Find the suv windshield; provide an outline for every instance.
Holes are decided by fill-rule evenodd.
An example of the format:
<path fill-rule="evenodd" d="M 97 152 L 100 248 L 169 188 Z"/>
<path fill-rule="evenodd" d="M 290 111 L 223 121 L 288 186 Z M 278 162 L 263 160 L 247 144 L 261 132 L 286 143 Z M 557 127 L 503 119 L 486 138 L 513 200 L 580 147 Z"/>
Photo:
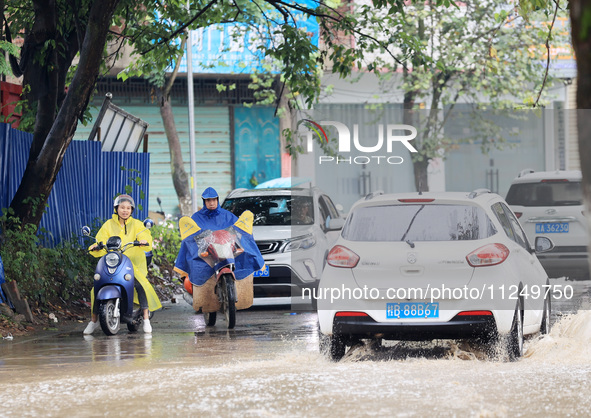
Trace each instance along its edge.
<path fill-rule="evenodd" d="M 483 209 L 475 206 L 461 205 L 438 205 L 434 204 L 424 205 L 397 205 L 362 207 L 353 212 L 343 230 L 342 236 L 346 239 L 353 241 L 447 241 L 483 239 L 496 233 L 496 229 Z"/>
<path fill-rule="evenodd" d="M 519 183 L 511 185 L 506 200 L 509 205 L 530 206 L 576 206 L 582 204 L 582 194 L 580 182 L 558 181 L 547 181 L 549 182 L 527 183 Z"/>
<path fill-rule="evenodd" d="M 312 203 L 312 197 L 304 196 L 249 196 L 245 197 L 230 198 L 225 200 L 222 207 L 239 216 L 246 210 L 253 212 L 254 218 L 254 225 L 310 225 L 314 223 L 314 213 Z"/>

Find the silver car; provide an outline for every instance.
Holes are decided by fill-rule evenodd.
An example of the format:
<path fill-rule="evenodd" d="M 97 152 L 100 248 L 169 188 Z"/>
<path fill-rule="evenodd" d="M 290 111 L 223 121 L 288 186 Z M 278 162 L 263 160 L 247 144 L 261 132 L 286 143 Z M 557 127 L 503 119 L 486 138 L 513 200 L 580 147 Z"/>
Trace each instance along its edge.
<path fill-rule="evenodd" d="M 552 251 L 539 255 L 538 259 L 551 277 L 589 278 L 588 247 L 589 240 L 587 223 L 584 213 L 583 197 L 581 187 L 581 171 L 555 171 L 535 172 L 531 170 L 524 170 L 513 180 L 507 195 L 506 200 L 518 218 L 525 231 L 530 242 L 534 241 L 537 236 L 546 235 L 551 236 L 555 246 Z"/>
<path fill-rule="evenodd" d="M 310 296 L 317 287 L 329 249 L 338 236 L 338 232 L 344 223 L 339 211 L 330 198 L 317 187 L 306 188 L 238 189 L 232 191 L 221 205 L 238 216 L 245 210 L 250 210 L 254 215 L 253 236 L 265 261 L 265 269 L 254 274 L 254 305 L 277 305 L 301 302 L 307 304 L 315 302 Z"/>

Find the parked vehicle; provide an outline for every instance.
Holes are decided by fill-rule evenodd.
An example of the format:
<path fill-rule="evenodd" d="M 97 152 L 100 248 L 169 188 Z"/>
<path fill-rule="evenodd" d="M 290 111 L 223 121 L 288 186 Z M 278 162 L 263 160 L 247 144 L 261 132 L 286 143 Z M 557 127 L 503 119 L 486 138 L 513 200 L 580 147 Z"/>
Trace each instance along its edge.
<path fill-rule="evenodd" d="M 254 214 L 253 236 L 265 262 L 265 268 L 254 275 L 254 305 L 270 305 L 287 304 L 300 302 L 309 304 L 314 301 L 307 294 L 301 299 L 303 289 L 316 289 L 330 247 L 335 240 L 344 221 L 330 197 L 317 188 L 295 188 L 235 189 L 225 199 L 221 206 L 237 215 L 248 209 Z"/>
<path fill-rule="evenodd" d="M 329 252 L 317 293 L 321 349 L 329 354 L 332 359 L 341 359 L 347 347 L 362 339 L 391 340 L 476 339 L 495 345 L 499 341 L 511 359 L 522 356 L 524 335 L 549 332 L 551 304 L 548 278 L 535 253 L 550 250 L 553 244 L 548 237 L 536 237 L 535 250 L 531 248 L 516 217 L 501 197 L 486 190 L 479 190 L 472 193 L 438 192 L 371 195 L 353 206 L 335 246 Z"/>
<path fill-rule="evenodd" d="M 120 329 L 120 322 L 126 323 L 129 332 L 136 332 L 143 323 L 143 311 L 139 305 L 134 306 L 134 273 L 132 261 L 123 253 L 133 246 L 141 246 L 137 240 L 121 246 L 121 236 L 111 236 L 106 243 L 99 242 L 96 251 L 106 249 L 107 253 L 98 261 L 94 276 L 94 293 L 98 312 L 97 312 L 101 328 L 106 335 L 116 335 Z M 85 225 L 82 229 L 83 235 L 90 237 L 91 229 Z M 145 219 L 144 226 L 148 229 L 152 227 L 154 222 L 150 219 Z"/>
<path fill-rule="evenodd" d="M 588 245 L 589 241 L 588 225 L 584 212 L 584 205 L 581 184 L 581 171 L 553 171 L 535 172 L 531 170 L 524 170 L 513 180 L 505 200 L 518 217 L 531 243 L 539 235 L 551 235 L 555 246 L 553 250 L 538 256 L 542 265 L 551 277 L 559 277 L 566 276 L 571 279 L 580 278 L 585 279 L 589 277 Z"/>

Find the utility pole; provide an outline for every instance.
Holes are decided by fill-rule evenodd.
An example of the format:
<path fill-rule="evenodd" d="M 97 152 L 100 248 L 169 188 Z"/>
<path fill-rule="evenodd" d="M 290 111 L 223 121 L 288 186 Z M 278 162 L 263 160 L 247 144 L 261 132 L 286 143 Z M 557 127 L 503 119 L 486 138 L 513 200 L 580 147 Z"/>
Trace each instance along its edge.
<path fill-rule="evenodd" d="M 190 183 L 192 207 L 193 212 L 196 212 L 198 208 L 197 204 L 198 198 L 196 180 L 196 161 L 195 138 L 194 104 L 193 74 L 192 67 L 192 30 L 188 30 L 187 55 L 187 75 L 188 97 L 189 127 L 190 156 L 191 174 Z M 190 14 L 190 0 L 187 1 L 187 7 Z"/>

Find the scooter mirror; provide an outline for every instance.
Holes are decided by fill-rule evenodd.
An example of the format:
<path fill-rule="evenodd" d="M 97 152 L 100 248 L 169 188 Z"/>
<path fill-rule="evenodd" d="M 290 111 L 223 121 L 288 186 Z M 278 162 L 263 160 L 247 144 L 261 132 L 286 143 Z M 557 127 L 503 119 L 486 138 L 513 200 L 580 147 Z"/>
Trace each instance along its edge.
<path fill-rule="evenodd" d="M 86 226 L 83 226 L 81 229 L 81 231 L 82 235 L 86 236 L 90 236 L 91 231 L 90 227 Z"/>
<path fill-rule="evenodd" d="M 149 229 L 150 228 L 154 226 L 154 221 L 152 219 L 148 218 L 146 218 L 143 223 L 144 223 L 144 226 Z"/>

